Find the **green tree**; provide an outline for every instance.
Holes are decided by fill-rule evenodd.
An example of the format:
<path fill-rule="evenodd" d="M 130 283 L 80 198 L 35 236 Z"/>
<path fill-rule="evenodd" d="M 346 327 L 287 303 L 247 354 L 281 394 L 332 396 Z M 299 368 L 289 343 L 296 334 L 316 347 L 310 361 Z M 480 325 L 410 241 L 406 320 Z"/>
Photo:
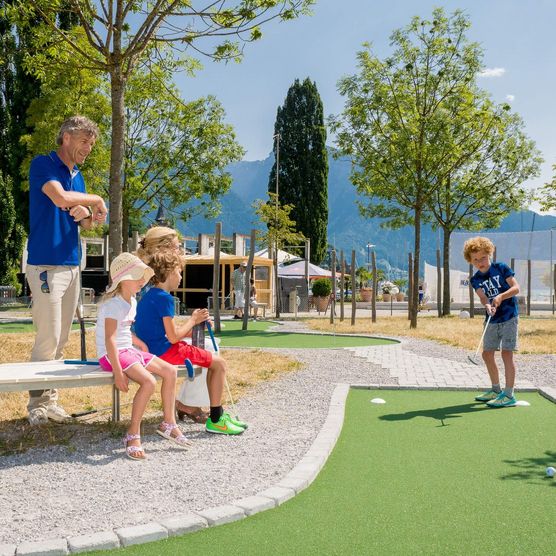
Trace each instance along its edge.
<path fill-rule="evenodd" d="M 306 12 L 314 0 L 224 0 L 216 4 L 208 0 L 204 6 L 181 0 L 166 0 L 153 3 L 112 0 L 97 2 L 90 0 L 37 0 L 31 3 L 24 0 L 15 0 L 10 15 L 16 22 L 27 23 L 38 16 L 46 23 L 35 27 L 36 48 L 38 53 L 29 60 L 30 66 L 38 76 L 59 60 L 52 54 L 63 47 L 72 50 L 76 64 L 108 76 L 110 84 L 111 116 L 111 144 L 109 189 L 110 219 L 110 246 L 113 257 L 122 251 L 123 185 L 126 121 L 126 106 L 125 95 L 129 81 L 135 72 L 152 60 L 163 62 L 176 56 L 182 59 L 182 67 L 192 67 L 191 59 L 185 57 L 184 52 L 193 50 L 197 55 L 206 55 L 218 60 L 240 59 L 242 54 L 241 43 L 261 38 L 260 25 L 271 19 L 290 20 Z M 78 17 L 88 48 L 84 48 L 82 42 L 77 40 L 73 31 L 64 31 L 58 23 L 59 12 L 70 11 Z M 207 39 L 204 47 L 201 39 Z"/>
<path fill-rule="evenodd" d="M 257 216 L 262 224 L 266 225 L 266 231 L 259 230 L 257 233 L 257 243 L 267 245 L 275 251 L 282 249 L 289 245 L 299 245 L 306 239 L 304 235 L 296 230 L 296 222 L 291 219 L 291 214 L 293 210 L 293 205 L 279 203 L 276 194 L 269 192 L 269 197 L 268 201 L 258 200 L 253 203 L 253 207 Z M 276 315 L 278 318 L 280 314 L 279 301 L 279 288 L 276 286 Z M 278 270 L 277 255 L 274 258 L 274 269 L 275 283 L 278 284 Z"/>
<path fill-rule="evenodd" d="M 546 184 L 539 190 L 537 198 L 541 205 L 541 208 L 546 211 L 556 209 L 556 174 L 550 182 Z M 556 172 L 556 165 L 554 165 L 552 169 Z"/>
<path fill-rule="evenodd" d="M 459 11 L 448 17 L 441 8 L 434 10 L 431 21 L 415 17 L 405 29 L 397 30 L 391 36 L 393 54 L 382 60 L 375 56 L 368 44 L 358 55 L 358 74 L 342 79 L 339 84 L 339 92 L 347 98 L 343 114 L 331 120 L 341 154 L 350 156 L 354 164 L 351 179 L 360 194 L 369 200 L 359 206 L 363 215 L 386 217 L 385 225 L 395 229 L 412 223 L 415 236 L 412 302 L 410 308 L 410 326 L 415 329 L 417 321 L 421 231 L 422 222 L 432 218 L 430 212 L 431 200 L 443 183 L 452 175 L 453 167 L 459 156 L 471 156 L 466 146 L 469 112 L 465 100 L 476 95 L 475 81 L 482 64 L 482 48 L 468 40 L 466 33 L 470 25 L 469 18 Z M 447 127 L 459 130 L 460 152 L 453 153 L 456 140 L 443 144 Z"/>
<path fill-rule="evenodd" d="M 449 274 L 450 242 L 451 234 L 457 229 L 477 230 L 497 227 L 505 216 L 525 205 L 529 194 L 521 184 L 531 177 L 538 174 L 542 160 L 534 142 L 525 135 L 523 121 L 517 114 L 512 114 L 509 104 L 495 105 L 486 94 L 470 85 L 470 94 L 460 98 L 448 99 L 444 106 L 445 118 L 439 118 L 437 136 L 445 154 L 444 174 L 438 176 L 437 185 L 429 205 L 433 218 L 433 227 L 440 227 L 443 232 L 443 290 L 442 315 L 449 315 L 451 299 Z"/>
<path fill-rule="evenodd" d="M 279 140 L 274 143 L 274 153 L 279 165 L 278 178 L 278 192 L 280 200 L 285 204 L 292 205 L 292 218 L 296 223 L 298 232 L 311 239 L 310 261 L 319 265 L 326 256 L 327 242 L 328 208 L 328 158 L 326 146 L 326 129 L 324 124 L 323 105 L 315 83 L 306 78 L 301 84 L 297 79 L 289 89 L 283 106 L 278 108 L 274 131 Z M 268 191 L 276 193 L 276 169 L 277 165 L 276 160 L 270 172 Z"/>
<path fill-rule="evenodd" d="M 5 177 L 0 170 L 0 197 L 2 201 L 0 204 L 0 234 L 4 241 L 2 249 L 0 251 L 0 284 L 5 285 L 12 285 L 16 287 L 18 294 L 20 291 L 20 285 L 17 276 L 19 269 L 19 264 L 25 236 L 25 232 L 23 227 L 18 218 L 12 193 L 12 185 L 10 177 Z"/>

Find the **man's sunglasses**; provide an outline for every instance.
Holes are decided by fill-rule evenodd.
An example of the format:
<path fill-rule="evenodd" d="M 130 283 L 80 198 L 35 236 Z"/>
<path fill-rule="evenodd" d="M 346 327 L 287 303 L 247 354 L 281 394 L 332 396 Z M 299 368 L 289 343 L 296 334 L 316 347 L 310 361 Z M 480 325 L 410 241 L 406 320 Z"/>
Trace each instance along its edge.
<path fill-rule="evenodd" d="M 42 282 L 41 287 L 41 291 L 46 294 L 50 293 L 50 290 L 49 285 L 47 279 L 48 277 L 46 269 L 45 271 L 43 271 L 39 274 L 39 278 Z"/>

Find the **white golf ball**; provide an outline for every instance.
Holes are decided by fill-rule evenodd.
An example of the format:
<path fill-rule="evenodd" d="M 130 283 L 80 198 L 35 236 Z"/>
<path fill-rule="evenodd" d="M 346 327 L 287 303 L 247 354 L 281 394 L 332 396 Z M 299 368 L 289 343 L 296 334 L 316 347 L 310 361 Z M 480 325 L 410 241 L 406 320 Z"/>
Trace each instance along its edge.
<path fill-rule="evenodd" d="M 546 475 L 549 477 L 554 477 L 555 473 L 556 475 L 556 470 L 555 468 L 550 466 L 546 468 Z"/>
<path fill-rule="evenodd" d="M 379 404 L 384 404 L 386 403 L 384 399 L 378 398 L 374 398 L 370 400 L 372 402 L 370 403 Z"/>

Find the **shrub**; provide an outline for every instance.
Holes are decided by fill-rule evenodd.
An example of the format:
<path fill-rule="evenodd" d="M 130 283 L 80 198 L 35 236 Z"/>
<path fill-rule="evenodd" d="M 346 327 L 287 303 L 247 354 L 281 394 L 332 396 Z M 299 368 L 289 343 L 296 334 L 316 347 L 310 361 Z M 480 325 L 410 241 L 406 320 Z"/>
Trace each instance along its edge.
<path fill-rule="evenodd" d="M 312 286 L 312 292 L 314 297 L 326 297 L 330 295 L 332 291 L 332 287 L 330 279 L 322 278 L 315 281 Z"/>

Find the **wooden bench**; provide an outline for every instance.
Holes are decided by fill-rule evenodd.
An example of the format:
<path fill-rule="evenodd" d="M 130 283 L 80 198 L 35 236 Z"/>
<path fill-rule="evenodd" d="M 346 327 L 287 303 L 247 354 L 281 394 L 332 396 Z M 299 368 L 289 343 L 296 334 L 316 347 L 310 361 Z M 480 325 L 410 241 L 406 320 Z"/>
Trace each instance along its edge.
<path fill-rule="evenodd" d="M 68 363 L 58 361 L 50 361 L 15 363 L 0 364 L 0 391 L 9 392 L 35 390 L 57 389 L 95 386 L 112 385 L 112 421 L 120 421 L 120 393 L 115 387 L 112 373 L 104 371 L 95 362 L 81 363 L 83 362 Z M 187 370 L 185 366 L 178 366 L 178 376 L 182 377 L 187 376 Z M 203 370 L 199 367 L 195 367 L 195 376 L 201 375 Z"/>

